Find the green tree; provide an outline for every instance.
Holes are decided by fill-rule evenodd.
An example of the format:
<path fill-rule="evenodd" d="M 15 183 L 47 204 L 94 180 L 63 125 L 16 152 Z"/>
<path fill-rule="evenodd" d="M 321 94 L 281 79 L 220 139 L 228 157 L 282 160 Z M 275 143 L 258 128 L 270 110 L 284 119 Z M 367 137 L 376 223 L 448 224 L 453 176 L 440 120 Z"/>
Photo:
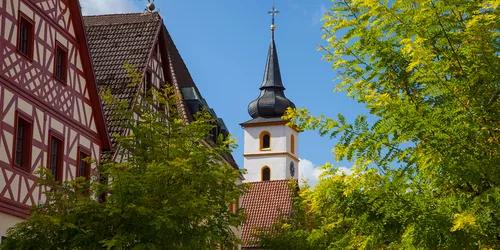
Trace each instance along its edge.
<path fill-rule="evenodd" d="M 311 230 L 315 228 L 315 221 L 308 213 L 308 205 L 303 196 L 306 192 L 300 192 L 298 181 L 292 179 L 289 183 L 289 187 L 293 198 L 292 209 L 294 212 L 291 214 L 282 214 L 278 217 L 276 222 L 270 227 L 260 228 L 256 228 L 254 235 L 256 239 L 253 244 L 263 246 L 267 249 L 309 250 L 318 249 L 319 246 L 314 246 L 307 241 Z M 308 190 L 308 186 L 303 186 L 302 190 Z"/>
<path fill-rule="evenodd" d="M 195 120 L 187 124 L 176 115 L 176 102 L 179 97 L 173 94 L 171 88 L 161 92 L 148 93 L 131 104 L 114 97 L 109 92 L 102 98 L 108 105 L 112 105 L 121 126 L 129 131 L 129 135 L 117 136 L 119 153 L 125 161 L 100 164 L 91 182 L 83 179 L 61 183 L 56 183 L 48 170 L 42 168 L 41 172 L 40 185 L 49 187 L 45 204 L 34 207 L 31 216 L 8 231 L 8 238 L 1 248 L 7 249 L 201 249 L 230 248 L 238 244 L 239 239 L 231 229 L 240 225 L 244 216 L 241 211 L 231 212 L 227 205 L 238 199 L 246 187 L 235 183 L 242 173 L 224 162 L 222 156 L 229 153 L 234 148 L 234 140 L 219 141 L 208 146 L 206 142 L 214 123 L 208 112 L 201 112 L 195 115 Z M 107 194 L 106 198 L 98 202 L 103 193 Z M 160 110 L 167 110 L 168 115 Z"/>
<path fill-rule="evenodd" d="M 326 171 L 315 190 L 304 188 L 299 198 L 309 208 L 299 217 L 296 213 L 287 223 L 291 225 L 305 216 L 314 222 L 311 227 L 283 228 L 276 235 L 260 237 L 270 246 L 279 249 L 281 237 L 297 233 L 316 249 L 481 249 L 500 248 L 500 100 L 500 14 L 499 1 L 434 0 L 410 1 L 336 0 L 324 19 L 324 37 L 326 44 L 319 47 L 325 54 L 324 59 L 338 71 L 339 83 L 335 89 L 364 104 L 377 121 L 370 125 L 362 114 L 351 124 L 341 114 L 336 119 L 313 116 L 305 109 L 289 111 L 286 117 L 299 128 L 318 130 L 321 135 L 339 139 L 332 150 L 336 160 L 348 160 L 353 163 L 352 175 L 341 174 L 331 163 L 323 166 Z"/>

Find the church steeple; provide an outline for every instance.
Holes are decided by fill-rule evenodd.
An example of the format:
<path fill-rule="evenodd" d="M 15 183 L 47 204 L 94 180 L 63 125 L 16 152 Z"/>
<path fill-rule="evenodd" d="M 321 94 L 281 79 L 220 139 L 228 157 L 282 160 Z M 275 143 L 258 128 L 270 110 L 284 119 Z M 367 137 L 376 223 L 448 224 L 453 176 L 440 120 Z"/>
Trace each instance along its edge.
<path fill-rule="evenodd" d="M 267 13 L 272 14 L 272 23 L 271 27 L 272 35 L 271 43 L 269 48 L 263 81 L 260 88 L 260 94 L 258 98 L 250 103 L 248 107 L 248 112 L 252 118 L 256 118 L 260 117 L 265 118 L 275 118 L 283 116 L 287 108 L 290 107 L 295 108 L 295 104 L 285 97 L 284 92 L 285 89 L 282 82 L 277 52 L 274 38 L 274 34 L 276 27 L 274 23 L 275 14 L 280 12 L 275 8 L 273 3 L 273 9 Z"/>
<path fill-rule="evenodd" d="M 287 180 L 299 177 L 299 165 L 298 143 L 300 131 L 293 127 L 286 126 L 288 121 L 281 118 L 288 107 L 296 108 L 290 100 L 285 97 L 284 92 L 285 88 L 282 82 L 274 34 L 276 27 L 274 24 L 274 15 L 278 13 L 273 3 L 273 8 L 267 13 L 272 14 L 271 37 L 271 43 L 269 48 L 263 81 L 260 87 L 260 96 L 248 105 L 248 112 L 253 119 L 240 124 L 244 130 L 244 166 L 247 171 L 245 178 L 247 182 L 257 182 L 266 181 Z"/>

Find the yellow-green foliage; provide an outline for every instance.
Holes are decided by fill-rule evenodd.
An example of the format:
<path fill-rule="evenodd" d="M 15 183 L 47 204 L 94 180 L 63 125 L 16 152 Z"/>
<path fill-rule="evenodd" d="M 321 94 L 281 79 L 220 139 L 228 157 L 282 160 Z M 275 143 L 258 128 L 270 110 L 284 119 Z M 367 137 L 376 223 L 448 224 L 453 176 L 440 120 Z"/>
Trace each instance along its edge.
<path fill-rule="evenodd" d="M 297 234 L 312 249 L 500 249 L 500 100 L 500 18 L 499 1 L 437 0 L 407 0 L 385 1 L 363 0 L 336 1 L 324 18 L 324 33 L 325 45 L 320 47 L 325 59 L 338 74 L 337 90 L 363 104 L 377 120 L 374 124 L 368 124 L 366 116 L 361 115 L 351 124 L 340 114 L 336 119 L 312 116 L 306 109 L 290 110 L 286 116 L 299 128 L 317 130 L 322 135 L 338 139 L 332 151 L 336 160 L 350 160 L 353 164 L 352 175 L 339 174 L 333 166 L 325 166 L 328 170 L 314 190 L 301 190 L 305 195 L 299 196 L 298 207 L 306 205 L 307 209 L 296 209 L 295 217 L 285 223 L 292 224 L 271 237 L 262 237 L 267 245 L 278 249 Z"/>
<path fill-rule="evenodd" d="M 202 142 L 206 140 L 215 123 L 207 112 L 201 112 L 195 115 L 196 120 L 187 124 L 176 115 L 176 106 L 178 98 L 170 87 L 159 92 L 145 93 L 131 103 L 113 96 L 107 91 L 102 100 L 115 111 L 114 121 L 131 133 L 115 136 L 119 144 L 116 149 L 125 161 L 101 163 L 90 181 L 82 179 L 56 184 L 48 171 L 44 171 L 39 181 L 40 185 L 48 186 L 45 205 L 34 206 L 31 217 L 9 230 L 7 239 L 0 249 L 218 249 L 222 246 L 230 248 L 236 246 L 239 240 L 232 230 L 243 222 L 243 211 L 231 212 L 228 205 L 238 199 L 246 187 L 235 183 L 241 172 L 226 164 L 221 155 L 230 153 L 234 145 L 230 140 L 207 147 Z M 143 76 L 133 74 L 134 84 L 139 83 Z M 97 201 L 106 192 L 106 199 Z"/>

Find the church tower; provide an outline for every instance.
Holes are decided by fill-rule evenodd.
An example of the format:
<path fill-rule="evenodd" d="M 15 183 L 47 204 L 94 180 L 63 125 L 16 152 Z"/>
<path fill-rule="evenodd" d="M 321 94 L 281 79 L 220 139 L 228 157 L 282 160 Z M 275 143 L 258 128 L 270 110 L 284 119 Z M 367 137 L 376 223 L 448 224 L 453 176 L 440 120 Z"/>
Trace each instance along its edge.
<path fill-rule="evenodd" d="M 241 124 L 244 130 L 244 166 L 247 171 L 245 178 L 247 182 L 254 182 L 274 180 L 288 180 L 292 178 L 297 179 L 299 175 L 298 165 L 299 161 L 298 156 L 298 147 L 299 131 L 286 125 L 287 121 L 281 118 L 288 107 L 295 108 L 295 104 L 285 97 L 284 91 L 285 89 L 282 82 L 274 36 L 275 27 L 274 22 L 274 15 L 280 12 L 273 6 L 272 10 L 268 13 L 272 15 L 272 26 L 271 24 L 272 37 L 267 58 L 263 81 L 260 87 L 260 96 L 248 105 L 248 111 L 252 119 Z"/>

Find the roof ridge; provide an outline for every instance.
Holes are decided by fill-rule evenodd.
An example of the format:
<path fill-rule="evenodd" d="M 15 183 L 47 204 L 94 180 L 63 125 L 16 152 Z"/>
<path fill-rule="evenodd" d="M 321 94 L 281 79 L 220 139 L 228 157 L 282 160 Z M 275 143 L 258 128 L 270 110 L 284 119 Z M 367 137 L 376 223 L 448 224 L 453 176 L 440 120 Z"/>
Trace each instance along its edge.
<path fill-rule="evenodd" d="M 169 31 L 168 31 L 165 26 L 165 30 L 167 35 L 171 42 L 172 48 L 176 50 L 172 52 L 174 52 L 178 55 L 181 60 L 180 61 L 180 62 L 185 70 L 188 75 L 189 78 L 192 82 L 195 88 L 199 91 L 191 74 L 186 64 L 183 59 L 181 54 L 177 47 L 173 41 L 173 39 L 171 36 Z"/>
<path fill-rule="evenodd" d="M 270 180 L 268 181 L 263 181 L 247 182 L 248 183 L 253 183 L 251 184 L 258 183 L 267 183 L 282 182 L 288 182 L 291 180 Z"/>
<path fill-rule="evenodd" d="M 158 23 L 162 21 L 162 17 L 157 13 L 123 13 L 119 14 L 94 15 L 84 16 L 83 17 L 86 26 L 108 26 L 128 24 L 154 23 Z"/>
<path fill-rule="evenodd" d="M 121 13 L 109 14 L 93 15 L 84 15 L 83 17 L 87 18 L 102 17 L 112 16 L 125 15 L 133 15 L 142 14 L 145 12 L 133 12 L 131 13 Z"/>

